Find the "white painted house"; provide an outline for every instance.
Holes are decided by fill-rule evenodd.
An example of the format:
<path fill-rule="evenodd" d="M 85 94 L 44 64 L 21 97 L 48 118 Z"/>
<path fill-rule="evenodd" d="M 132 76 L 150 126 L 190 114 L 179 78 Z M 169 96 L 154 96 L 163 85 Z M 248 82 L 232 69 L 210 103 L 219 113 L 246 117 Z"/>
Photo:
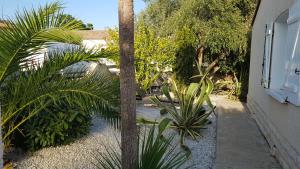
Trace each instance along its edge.
<path fill-rule="evenodd" d="M 81 30 L 76 32 L 83 40 L 83 45 L 87 47 L 89 49 L 95 48 L 98 49 L 105 49 L 107 46 L 107 40 L 109 35 L 108 35 L 107 31 L 97 30 Z"/>
<path fill-rule="evenodd" d="M 107 47 L 107 43 L 109 35 L 107 31 L 98 30 L 82 30 L 76 32 L 82 39 L 83 40 L 82 43 L 87 49 L 93 49 L 97 50 L 106 49 Z M 76 68 L 77 66 L 79 70 L 80 67 L 87 67 L 88 69 L 88 71 L 92 71 L 100 64 L 105 65 L 110 72 L 118 75 L 120 71 L 117 67 L 115 63 L 111 60 L 106 58 L 101 58 L 97 61 L 99 62 L 80 62 L 72 66 L 74 70 L 75 69 L 78 69 Z"/>
<path fill-rule="evenodd" d="M 261 0 L 253 26 L 249 85 L 248 102 L 248 107 L 253 114 L 262 131 L 270 145 L 272 154 L 276 156 L 284 169 L 300 169 L 300 0 Z"/>
<path fill-rule="evenodd" d="M 91 50 L 95 50 L 95 51 L 107 48 L 107 43 L 108 33 L 105 31 L 86 30 L 82 30 L 80 31 L 76 31 L 76 32 L 82 39 L 82 44 L 86 49 Z M 92 62 L 83 61 L 72 65 L 66 68 L 64 72 L 70 72 L 68 73 L 77 72 L 83 70 L 87 73 L 94 71 L 99 64 L 105 65 L 111 73 L 115 74 L 119 74 L 119 70 L 114 62 L 106 58 L 100 58 L 98 62 L 90 61 Z M 42 49 L 39 54 L 30 57 L 34 57 L 34 60 L 29 63 L 26 64 L 31 65 L 42 65 L 45 60 L 46 58 L 47 60 L 46 53 L 49 52 L 59 49 L 63 49 L 70 48 L 72 45 L 73 47 L 76 45 L 65 44 L 61 43 L 57 43 L 47 48 Z"/>

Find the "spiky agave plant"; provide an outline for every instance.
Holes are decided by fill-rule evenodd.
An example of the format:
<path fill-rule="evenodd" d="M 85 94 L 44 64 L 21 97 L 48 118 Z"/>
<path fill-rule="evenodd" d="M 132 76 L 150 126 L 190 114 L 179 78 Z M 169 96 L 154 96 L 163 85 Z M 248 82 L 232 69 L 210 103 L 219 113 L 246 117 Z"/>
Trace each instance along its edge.
<path fill-rule="evenodd" d="M 79 106 L 82 110 L 92 112 L 99 112 L 103 115 L 108 115 L 111 110 L 115 110 L 118 100 L 118 84 L 108 75 L 104 73 L 98 74 L 90 74 L 84 77 L 71 79 L 61 74 L 60 71 L 75 63 L 82 61 L 89 61 L 102 56 L 96 56 L 91 52 L 86 51 L 81 45 L 81 39 L 72 31 L 81 27 L 77 22 L 65 17 L 61 11 L 61 5 L 56 2 L 47 5 L 36 10 L 24 10 L 23 14 L 17 13 L 14 19 L 8 20 L 7 27 L 0 29 L 0 96 L 3 139 L 8 144 L 13 133 L 17 131 L 20 126 L 29 119 L 50 105 L 57 104 L 62 100 L 66 100 L 66 103 L 71 106 L 74 105 Z M 40 54 L 41 50 L 57 43 L 64 43 L 78 45 L 74 48 L 55 50 L 47 55 L 48 59 L 41 65 L 30 65 L 26 63 L 36 62 L 34 55 Z M 68 19 L 68 23 L 64 21 Z"/>
<path fill-rule="evenodd" d="M 200 134 L 200 130 L 207 124 L 209 115 L 213 112 L 214 108 L 212 107 L 208 110 L 204 106 L 205 101 L 206 101 L 210 98 L 208 97 L 212 90 L 212 83 L 210 82 L 207 84 L 192 83 L 187 87 L 184 88 L 180 91 L 177 87 L 176 82 L 172 82 L 172 91 L 179 102 L 179 110 L 171 97 L 169 87 L 165 86 L 162 89 L 163 94 L 166 96 L 170 103 L 171 104 L 165 104 L 161 102 L 157 96 L 151 97 L 150 99 L 167 113 L 168 117 L 165 117 L 165 119 L 168 119 L 171 124 L 170 125 L 171 128 L 175 128 L 178 132 L 180 136 L 180 142 L 183 147 L 184 145 L 184 139 L 186 136 L 190 136 L 195 140 Z"/>
<path fill-rule="evenodd" d="M 173 146 L 174 140 L 174 135 L 162 136 L 162 132 L 164 131 L 167 126 L 166 121 L 163 121 L 158 128 L 154 125 L 150 128 L 145 128 L 144 132 L 141 136 L 139 140 L 140 144 L 138 163 L 138 169 L 177 169 L 184 165 L 187 160 L 187 156 L 184 152 L 176 150 L 176 146 Z M 94 160 L 93 164 L 96 168 L 107 169 L 121 169 L 121 157 L 120 150 L 116 150 L 115 148 L 110 147 L 106 147 L 106 151 L 102 152 L 97 152 L 93 153 Z"/>

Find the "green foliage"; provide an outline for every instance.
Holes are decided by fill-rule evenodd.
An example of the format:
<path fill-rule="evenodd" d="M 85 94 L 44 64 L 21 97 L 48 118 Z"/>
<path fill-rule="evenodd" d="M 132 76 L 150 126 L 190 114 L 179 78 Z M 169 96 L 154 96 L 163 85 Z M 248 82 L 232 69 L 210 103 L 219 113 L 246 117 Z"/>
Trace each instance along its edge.
<path fill-rule="evenodd" d="M 183 26 L 182 30 L 178 30 L 176 33 L 176 49 L 175 58 L 176 58 L 174 66 L 174 70 L 176 78 L 176 79 L 180 84 L 187 85 L 192 82 L 191 81 L 191 77 L 193 76 L 194 67 L 194 63 L 196 52 L 195 47 L 194 47 L 197 42 L 192 32 L 189 28 Z"/>
<path fill-rule="evenodd" d="M 156 38 L 154 30 L 151 30 L 144 25 L 140 24 L 136 33 L 137 36 L 135 40 L 135 55 L 136 63 L 135 61 L 136 71 L 136 80 L 141 86 L 143 90 L 147 91 L 151 86 L 157 79 L 162 72 L 166 70 L 167 67 L 171 68 L 172 63 L 174 62 L 174 58 L 171 56 L 174 56 L 174 52 L 172 46 L 171 40 L 167 38 Z"/>
<path fill-rule="evenodd" d="M 84 24 L 82 20 L 78 19 L 73 16 L 69 14 L 63 14 L 63 20 L 61 20 L 61 22 L 67 23 L 71 21 L 72 22 L 74 22 L 75 20 L 76 24 L 77 24 L 81 27 L 78 28 L 81 30 L 93 30 L 93 24 L 91 23 Z"/>
<path fill-rule="evenodd" d="M 144 22 L 151 29 L 155 29 L 158 37 L 171 37 L 176 40 L 173 41 L 176 47 L 176 61 L 175 66 L 177 80 L 187 83 L 189 79 L 182 79 L 182 77 L 190 77 L 192 72 L 191 66 L 188 61 L 190 59 L 199 61 L 199 63 L 207 63 L 213 74 L 216 69 L 221 69 L 220 74 L 224 76 L 228 74 L 236 73 L 236 76 L 245 79 L 240 72 L 243 67 L 248 67 L 249 61 L 247 58 L 249 57 L 249 33 L 251 30 L 251 23 L 255 10 L 257 0 L 171 0 L 147 0 L 147 8 L 139 17 L 139 21 Z M 194 48 L 195 53 L 186 48 Z M 243 82 L 248 83 L 244 79 Z M 186 46 L 179 45 L 186 44 Z"/>
<path fill-rule="evenodd" d="M 0 96 L 3 137 L 5 144 L 8 145 L 23 124 L 30 119 L 41 112 L 45 112 L 47 107 L 54 105 L 66 104 L 66 108 L 71 107 L 79 107 L 84 113 L 96 113 L 101 115 L 108 119 L 117 119 L 119 89 L 115 79 L 105 72 L 91 73 L 80 78 L 70 78 L 62 75 L 63 70 L 72 65 L 81 61 L 90 61 L 95 60 L 99 57 L 103 57 L 106 53 L 93 54 L 93 52 L 80 47 L 81 40 L 72 30 L 81 28 L 76 20 L 69 20 L 65 22 L 66 18 L 61 11 L 61 5 L 57 2 L 46 5 L 45 7 L 30 11 L 24 10 L 23 14 L 18 13 L 14 20 L 8 20 L 6 28 L 0 30 Z M 57 49 L 47 54 L 47 57 L 43 65 L 35 64 L 37 65 L 27 64 L 38 62 L 33 56 L 41 53 L 41 50 L 59 42 L 73 44 L 68 49 Z M 85 70 L 77 70 L 80 72 Z"/>
<path fill-rule="evenodd" d="M 92 23 L 89 23 L 85 24 L 85 29 L 88 30 L 93 30 L 94 28 L 94 27 Z"/>
<path fill-rule="evenodd" d="M 176 32 L 189 28 L 193 33 L 194 39 L 198 41 L 195 48 L 202 46 L 206 48 L 212 53 L 221 53 L 227 51 L 238 51 L 242 52 L 246 51 L 248 30 L 246 24 L 245 26 L 244 18 L 241 14 L 241 10 L 235 6 L 239 5 L 235 1 L 219 0 L 186 0 L 164 1 L 158 1 L 152 0 L 142 17 L 146 18 L 146 24 L 151 27 L 160 26 L 158 30 L 160 36 L 169 35 L 176 35 Z M 161 7 L 168 11 L 168 15 L 162 12 L 157 12 Z M 162 17 L 165 19 L 158 19 L 160 23 L 154 22 L 158 18 Z M 174 6 L 175 3 L 177 7 L 170 8 L 170 6 Z M 153 22 L 151 20 L 150 16 L 153 16 Z"/>
<path fill-rule="evenodd" d="M 174 52 L 175 54 L 174 45 L 171 39 L 167 37 L 163 38 L 157 37 L 154 30 L 147 28 L 141 21 L 137 26 L 135 33 L 135 62 L 136 76 L 136 80 L 142 90 L 147 91 L 151 86 L 164 71 L 171 68 L 174 62 Z M 118 32 L 116 31 L 110 30 L 111 43 L 110 41 L 106 50 L 114 54 L 112 59 L 118 63 L 119 59 Z"/>
<path fill-rule="evenodd" d="M 170 169 L 179 168 L 187 161 L 187 157 L 185 153 L 181 152 L 177 152 L 175 148 L 172 144 L 174 140 L 174 136 L 162 136 L 162 132 L 166 126 L 160 124 L 158 132 L 154 125 L 149 129 L 145 128 L 145 132 L 139 137 L 140 141 L 139 156 L 138 169 Z M 111 147 L 106 147 L 106 152 L 98 152 L 94 153 L 94 158 L 96 162 L 93 163 L 96 168 L 107 169 L 121 169 L 121 154 L 118 152 L 121 151 Z"/>
<path fill-rule="evenodd" d="M 62 103 L 59 105 L 53 105 L 49 106 L 42 112 L 33 117 L 24 124 L 22 130 L 25 135 L 25 140 L 26 147 L 32 150 L 36 150 L 44 147 L 61 145 L 66 144 L 88 133 L 91 123 L 91 118 L 92 120 L 91 114 L 80 111 L 80 108 L 76 107 L 71 107 L 66 104 Z"/>
<path fill-rule="evenodd" d="M 210 101 L 209 96 L 212 93 L 213 85 L 209 78 L 203 80 L 199 83 L 191 83 L 188 87 L 184 87 L 182 90 L 178 89 L 177 85 L 173 80 L 172 91 L 179 102 L 180 109 L 177 109 L 172 97 L 171 98 L 170 90 L 166 85 L 162 89 L 163 94 L 165 95 L 171 104 L 172 105 L 163 104 L 157 96 L 151 98 L 152 101 L 167 112 L 169 116 L 164 119 L 168 119 L 171 123 L 171 127 L 175 128 L 178 132 L 180 136 L 181 145 L 184 146 L 184 139 L 186 136 L 190 136 L 195 140 L 200 134 L 200 129 L 204 128 L 208 121 L 207 119 L 214 109 L 214 108 Z M 207 102 L 211 109 L 212 110 L 207 110 L 204 106 L 204 102 Z"/>

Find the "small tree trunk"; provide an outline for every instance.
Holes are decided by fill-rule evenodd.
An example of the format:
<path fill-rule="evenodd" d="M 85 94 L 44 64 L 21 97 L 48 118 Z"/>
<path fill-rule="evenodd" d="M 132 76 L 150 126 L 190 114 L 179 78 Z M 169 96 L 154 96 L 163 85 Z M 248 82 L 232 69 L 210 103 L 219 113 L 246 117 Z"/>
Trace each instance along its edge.
<path fill-rule="evenodd" d="M 218 63 L 218 62 L 224 58 L 225 58 L 225 53 L 223 53 L 218 57 L 210 64 L 206 70 L 206 71 L 210 72 Z"/>
<path fill-rule="evenodd" d="M 136 89 L 135 80 L 134 57 L 134 19 L 133 4 L 133 0 L 119 0 L 119 32 L 120 60 L 120 79 L 121 101 L 121 140 L 122 162 L 122 169 L 133 169 L 137 168 L 138 160 L 138 138 L 136 122 Z"/>
<path fill-rule="evenodd" d="M 197 54 L 197 60 L 199 65 L 202 65 L 203 61 L 204 49 L 204 47 L 200 47 L 199 49 L 198 47 Z"/>

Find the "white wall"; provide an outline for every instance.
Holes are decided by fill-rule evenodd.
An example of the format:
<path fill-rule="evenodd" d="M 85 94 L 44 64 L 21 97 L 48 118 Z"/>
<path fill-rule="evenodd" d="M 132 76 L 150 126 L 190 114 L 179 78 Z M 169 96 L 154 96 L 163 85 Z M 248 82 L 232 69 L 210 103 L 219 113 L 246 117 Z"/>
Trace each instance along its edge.
<path fill-rule="evenodd" d="M 105 40 L 83 40 L 82 44 L 88 49 L 99 49 L 106 48 L 107 46 L 107 44 Z"/>
<path fill-rule="evenodd" d="M 300 107 L 297 107 L 291 104 L 284 104 L 280 103 L 272 97 L 267 94 L 265 89 L 261 86 L 262 68 L 264 49 L 265 25 L 268 23 L 274 22 L 278 16 L 292 5 L 293 0 L 262 0 L 261 5 L 259 10 L 253 28 L 252 41 L 249 84 L 248 103 L 248 107 L 253 114 L 264 134 L 269 142 L 273 152 L 277 157 L 284 168 L 299 169 L 300 167 Z M 276 67 L 271 70 L 276 72 Z"/>
<path fill-rule="evenodd" d="M 41 50 L 40 53 L 32 56 L 30 57 L 34 58 L 35 62 L 29 62 L 26 64 L 31 65 L 36 65 L 34 66 L 40 65 L 40 67 L 43 63 L 45 59 L 45 53 L 54 50 L 59 49 L 63 49 L 77 46 L 75 45 L 73 45 L 61 43 L 57 43 L 47 48 Z M 96 67 L 99 64 L 95 62 L 91 62 L 81 61 L 83 62 L 76 63 L 66 68 L 67 69 L 63 72 L 69 72 L 69 73 L 73 72 L 84 71 L 88 73 L 93 71 Z M 87 49 L 93 50 L 105 49 L 107 46 L 107 44 L 105 40 L 83 40 L 82 43 Z M 107 66 L 111 66 L 112 64 L 111 62 L 111 65 L 107 65 Z"/>

